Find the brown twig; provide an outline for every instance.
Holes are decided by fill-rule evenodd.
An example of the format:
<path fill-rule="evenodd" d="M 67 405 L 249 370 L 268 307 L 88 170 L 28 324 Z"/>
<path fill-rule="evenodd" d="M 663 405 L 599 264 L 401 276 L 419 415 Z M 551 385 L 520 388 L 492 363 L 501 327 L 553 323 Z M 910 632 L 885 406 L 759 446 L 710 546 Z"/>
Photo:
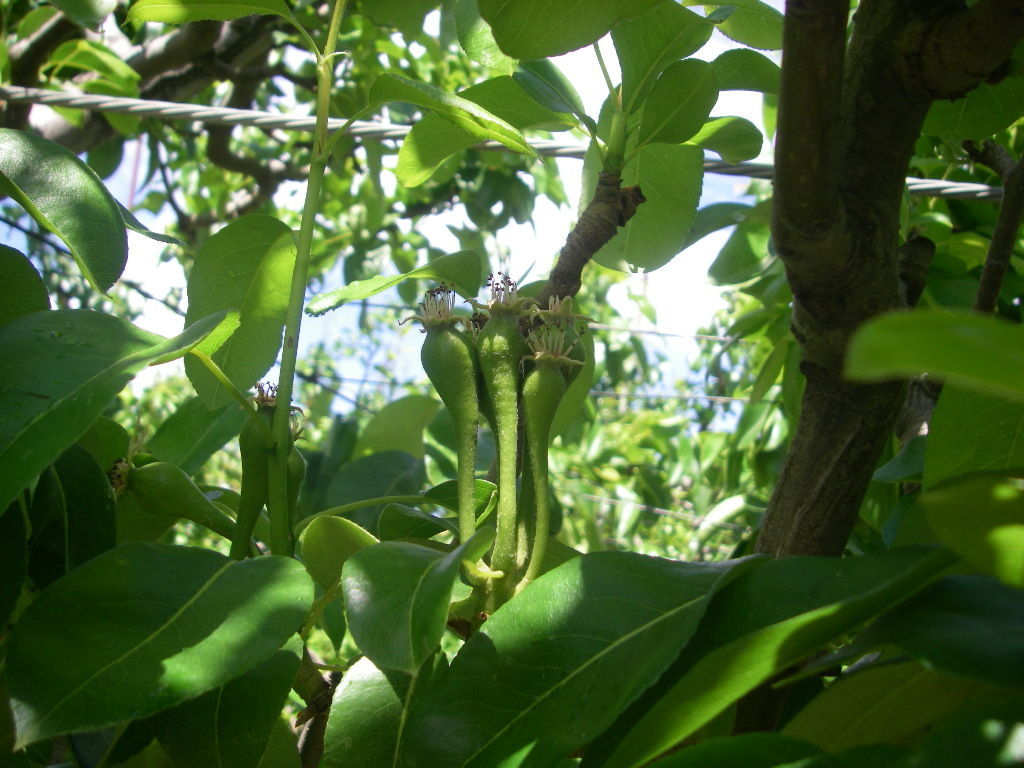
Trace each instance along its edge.
<path fill-rule="evenodd" d="M 600 173 L 594 197 L 581 214 L 577 224 L 569 234 L 546 284 L 537 298 L 540 306 L 546 307 L 551 296 L 566 297 L 574 296 L 580 289 L 583 269 L 590 260 L 616 233 L 619 227 L 624 227 L 645 199 L 639 187 L 621 187 L 621 176 L 611 173 Z"/>
<path fill-rule="evenodd" d="M 965 142 L 965 148 L 973 159 L 989 167 L 999 175 L 1003 182 L 1003 195 L 996 224 L 987 253 L 974 304 L 974 310 L 986 313 L 994 312 L 1024 215 L 1024 162 L 1015 160 L 1006 149 L 987 139 L 980 146 L 972 142 Z"/>

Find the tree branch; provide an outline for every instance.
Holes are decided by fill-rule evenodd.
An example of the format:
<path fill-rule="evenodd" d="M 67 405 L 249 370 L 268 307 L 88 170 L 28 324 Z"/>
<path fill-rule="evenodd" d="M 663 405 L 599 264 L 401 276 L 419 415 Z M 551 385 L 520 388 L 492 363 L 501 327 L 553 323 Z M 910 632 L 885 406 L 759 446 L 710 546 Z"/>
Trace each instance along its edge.
<path fill-rule="evenodd" d="M 1024 33 L 1024 4 L 1019 0 L 981 0 L 972 7 L 943 15 L 939 21 L 925 31 L 922 37 L 919 64 L 919 78 L 934 98 L 956 98 L 963 95 L 999 71 Z"/>
<path fill-rule="evenodd" d="M 990 141 L 985 141 L 980 147 L 972 142 L 965 142 L 965 148 L 976 161 L 985 164 L 999 174 L 1003 182 L 1003 195 L 996 224 L 987 253 L 973 308 L 979 312 L 994 313 L 1024 215 L 1024 162 L 1014 160 L 1008 151 Z"/>
<path fill-rule="evenodd" d="M 600 173 L 594 196 L 581 214 L 574 228 L 569 234 L 546 284 L 537 298 L 542 307 L 546 307 L 551 296 L 565 297 L 574 296 L 580 289 L 582 271 L 591 258 L 615 235 L 619 227 L 623 227 L 635 213 L 638 205 L 646 201 L 639 187 L 622 188 L 620 175 L 611 173 Z"/>
<path fill-rule="evenodd" d="M 773 233 L 776 247 L 789 270 L 823 269 L 833 250 L 829 243 L 841 227 L 841 211 L 837 185 L 840 110 L 848 3 L 843 0 L 789 0 L 786 5 L 784 32 L 784 53 L 780 87 L 775 164 L 775 196 L 773 202 Z"/>
<path fill-rule="evenodd" d="M 13 44 L 8 53 L 11 69 L 11 84 L 33 88 L 38 85 L 38 77 L 39 71 L 50 55 L 60 44 L 79 33 L 80 29 L 75 25 L 62 13 L 58 13 L 42 25 L 31 35 Z M 2 115 L 2 126 L 20 129 L 24 128 L 31 110 L 31 104 L 15 104 L 7 103 Z"/>

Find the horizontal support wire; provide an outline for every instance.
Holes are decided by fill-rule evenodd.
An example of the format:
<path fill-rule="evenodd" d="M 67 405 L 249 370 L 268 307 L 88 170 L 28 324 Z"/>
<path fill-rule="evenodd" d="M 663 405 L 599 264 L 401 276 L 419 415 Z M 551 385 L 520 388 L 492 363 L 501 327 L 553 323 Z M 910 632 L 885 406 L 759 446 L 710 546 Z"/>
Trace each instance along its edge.
<path fill-rule="evenodd" d="M 292 116 L 271 112 L 109 96 L 69 93 L 13 86 L 0 86 L 0 99 L 15 102 L 50 105 L 101 112 L 112 112 L 151 117 L 162 120 L 188 120 L 211 124 L 239 125 L 293 131 L 314 132 L 315 116 Z M 907 187 L 910 195 L 964 199 L 993 200 L 1001 198 L 1003 189 L 982 184 L 915 178 L 907 178 Z M 356 120 L 346 132 L 353 137 L 401 140 L 411 130 L 410 126 Z M 732 164 L 706 159 L 703 170 L 711 173 L 765 179 L 772 179 L 773 165 L 761 163 L 746 163 Z M 545 139 L 533 139 L 529 144 L 543 156 L 582 159 L 587 151 L 584 145 Z M 328 122 L 328 131 L 338 131 L 347 121 L 333 117 Z M 490 140 L 476 146 L 486 149 L 506 150 L 506 146 Z"/>

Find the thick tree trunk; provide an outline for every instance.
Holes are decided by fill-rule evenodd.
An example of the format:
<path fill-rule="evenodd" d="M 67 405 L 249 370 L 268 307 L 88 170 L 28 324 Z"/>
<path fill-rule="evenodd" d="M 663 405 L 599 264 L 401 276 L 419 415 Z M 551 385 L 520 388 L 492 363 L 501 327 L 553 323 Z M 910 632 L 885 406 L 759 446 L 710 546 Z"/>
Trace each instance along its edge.
<path fill-rule="evenodd" d="M 845 381 L 841 370 L 847 344 L 859 325 L 876 314 L 902 306 L 899 261 L 899 210 L 909 159 L 932 100 L 963 94 L 1004 63 L 1024 30 L 1024 4 L 1018 0 L 982 0 L 969 9 L 955 0 L 861 0 L 847 47 L 847 3 L 843 0 L 791 0 L 787 3 L 777 142 L 773 235 L 794 295 L 793 332 L 803 347 L 802 369 L 807 378 L 801 416 L 756 546 L 757 551 L 777 556 L 804 554 L 840 556 L 852 529 L 877 460 L 899 411 L 904 387 L 897 384 L 862 386 Z"/>

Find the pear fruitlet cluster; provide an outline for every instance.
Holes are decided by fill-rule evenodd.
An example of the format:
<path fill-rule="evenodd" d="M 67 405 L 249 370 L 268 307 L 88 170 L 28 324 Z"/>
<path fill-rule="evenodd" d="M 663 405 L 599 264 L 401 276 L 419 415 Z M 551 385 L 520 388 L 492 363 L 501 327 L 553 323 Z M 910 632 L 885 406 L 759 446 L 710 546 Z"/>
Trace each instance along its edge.
<path fill-rule="evenodd" d="M 551 425 L 570 378 L 582 363 L 576 356 L 583 317 L 573 314 L 571 299 L 551 298 L 548 308 L 539 308 L 535 300 L 519 296 L 514 280 L 500 272 L 489 278 L 490 300 L 487 304 L 472 303 L 477 313 L 465 318 L 454 313 L 454 292 L 444 284 L 427 292 L 417 317 L 426 336 L 421 352 L 422 367 L 451 415 L 455 426 L 458 470 L 460 540 L 468 540 L 481 522 L 475 518 L 475 474 L 477 434 L 481 413 L 491 425 L 496 444 L 498 497 L 495 512 L 495 542 L 487 561 L 465 564 L 467 578 L 475 588 L 475 604 L 489 613 L 542 573 L 550 522 L 547 461 Z M 525 438 L 522 487 L 532 497 L 517 499 L 521 421 Z"/>

